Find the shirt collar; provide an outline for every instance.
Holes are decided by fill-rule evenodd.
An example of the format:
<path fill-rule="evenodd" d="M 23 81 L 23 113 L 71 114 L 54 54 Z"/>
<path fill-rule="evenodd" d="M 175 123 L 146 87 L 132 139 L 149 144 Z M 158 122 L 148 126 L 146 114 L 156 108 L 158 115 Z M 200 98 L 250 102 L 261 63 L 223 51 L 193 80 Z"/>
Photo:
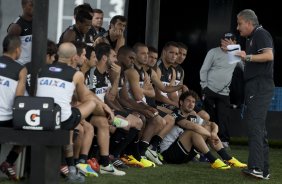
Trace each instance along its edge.
<path fill-rule="evenodd" d="M 253 38 L 253 36 L 257 30 L 264 28 L 261 26 L 263 25 L 259 25 L 255 27 L 252 32 L 247 38 L 248 39 L 250 39 L 252 36 Z"/>

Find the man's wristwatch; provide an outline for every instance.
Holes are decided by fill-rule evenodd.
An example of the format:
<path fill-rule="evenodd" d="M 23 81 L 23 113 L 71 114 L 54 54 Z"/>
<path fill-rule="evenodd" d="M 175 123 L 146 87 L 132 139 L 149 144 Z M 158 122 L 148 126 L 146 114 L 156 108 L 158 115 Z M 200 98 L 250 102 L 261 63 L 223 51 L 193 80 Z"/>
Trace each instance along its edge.
<path fill-rule="evenodd" d="M 247 62 L 251 62 L 252 56 L 253 55 L 246 55 L 245 60 Z"/>

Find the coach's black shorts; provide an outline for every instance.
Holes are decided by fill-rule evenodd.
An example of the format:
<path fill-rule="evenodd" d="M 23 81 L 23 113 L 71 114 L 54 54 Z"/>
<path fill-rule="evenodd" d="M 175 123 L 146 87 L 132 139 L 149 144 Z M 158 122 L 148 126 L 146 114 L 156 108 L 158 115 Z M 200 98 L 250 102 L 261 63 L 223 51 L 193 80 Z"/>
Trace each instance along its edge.
<path fill-rule="evenodd" d="M 61 123 L 61 129 L 68 130 L 72 130 L 80 123 L 81 119 L 81 113 L 78 108 L 72 107 L 71 110 L 72 110 L 72 114 L 71 115 L 66 121 L 62 122 Z"/>

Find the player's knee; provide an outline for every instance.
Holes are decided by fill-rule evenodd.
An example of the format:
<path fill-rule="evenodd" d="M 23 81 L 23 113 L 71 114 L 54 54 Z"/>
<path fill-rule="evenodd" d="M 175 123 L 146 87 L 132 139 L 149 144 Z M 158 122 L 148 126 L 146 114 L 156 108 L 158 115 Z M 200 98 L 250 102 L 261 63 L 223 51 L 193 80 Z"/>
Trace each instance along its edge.
<path fill-rule="evenodd" d="M 94 129 L 93 125 L 89 124 L 91 123 L 87 123 L 84 125 L 84 129 L 85 135 L 86 133 L 89 137 L 90 136 L 94 137 Z"/>

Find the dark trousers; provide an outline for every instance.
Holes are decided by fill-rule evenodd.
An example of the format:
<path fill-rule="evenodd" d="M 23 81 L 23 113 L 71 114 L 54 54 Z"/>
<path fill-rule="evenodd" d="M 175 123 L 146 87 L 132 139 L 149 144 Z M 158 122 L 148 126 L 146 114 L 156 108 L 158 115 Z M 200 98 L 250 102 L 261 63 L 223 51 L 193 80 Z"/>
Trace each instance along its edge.
<path fill-rule="evenodd" d="M 218 133 L 219 138 L 224 142 L 228 142 L 230 141 L 230 137 L 228 129 L 229 119 L 230 104 L 230 100 L 229 96 L 217 94 L 208 88 L 206 88 L 205 91 L 204 108 L 210 116 L 210 120 L 214 122 L 218 125 L 219 132 Z"/>
<path fill-rule="evenodd" d="M 249 147 L 248 168 L 258 168 L 264 171 L 264 173 L 268 173 L 269 167 L 269 149 L 267 136 L 266 125 L 266 118 L 269 106 L 273 95 L 274 87 L 274 83 L 272 79 L 268 79 L 260 77 L 258 77 L 245 82 L 245 107 L 243 116 L 243 120 L 247 127 L 248 141 Z"/>

